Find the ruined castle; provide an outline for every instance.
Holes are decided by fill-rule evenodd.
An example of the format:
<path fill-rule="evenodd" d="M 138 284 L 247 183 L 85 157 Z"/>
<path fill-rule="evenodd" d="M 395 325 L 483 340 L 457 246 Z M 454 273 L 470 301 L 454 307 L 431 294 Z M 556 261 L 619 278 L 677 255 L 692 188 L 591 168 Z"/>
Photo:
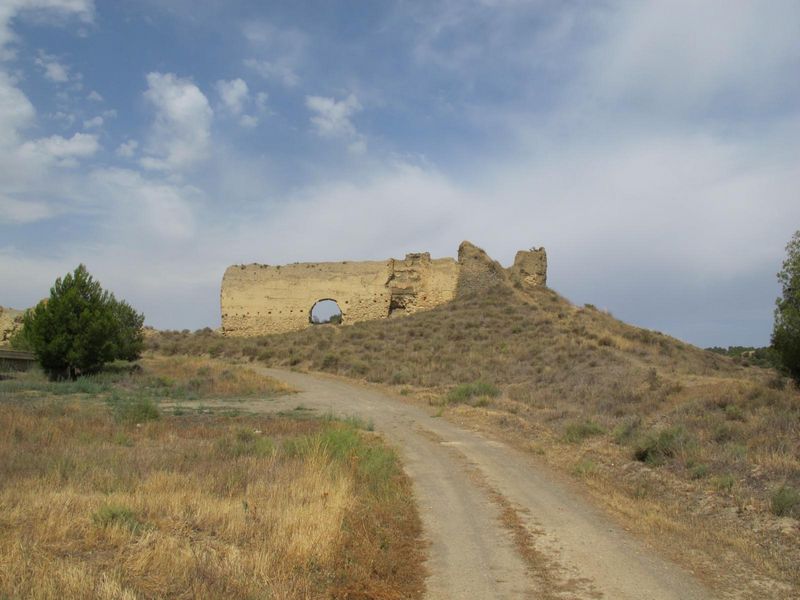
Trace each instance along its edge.
<path fill-rule="evenodd" d="M 223 277 L 221 291 L 222 332 L 234 336 L 255 336 L 299 330 L 312 325 L 311 310 L 320 300 L 335 300 L 341 311 L 343 324 L 410 314 L 449 302 L 458 295 L 479 292 L 504 281 L 517 286 L 546 286 L 547 257 L 543 247 L 517 253 L 513 265 L 506 270 L 486 255 L 483 250 L 466 241 L 460 245 L 457 260 L 450 258 L 432 259 L 429 253 L 408 254 L 404 259 L 390 259 L 383 261 L 300 263 L 278 266 L 259 264 L 235 265 L 227 268 Z"/>

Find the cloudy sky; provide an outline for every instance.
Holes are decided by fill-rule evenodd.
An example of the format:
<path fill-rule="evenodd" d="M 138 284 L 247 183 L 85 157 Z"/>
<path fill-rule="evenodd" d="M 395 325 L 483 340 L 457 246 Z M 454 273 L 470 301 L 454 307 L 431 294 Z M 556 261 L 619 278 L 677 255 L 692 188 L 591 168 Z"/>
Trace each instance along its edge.
<path fill-rule="evenodd" d="M 800 4 L 795 0 L 526 1 L 514 0 L 239 2 L 232 0 L 0 0 L 0 305 L 25 308 L 44 296 L 55 278 L 83 262 L 101 283 L 146 313 L 148 323 L 159 328 L 195 328 L 219 325 L 219 283 L 227 264 L 387 258 L 415 250 L 453 257 L 461 239 L 471 239 L 507 266 L 518 248 L 547 247 L 550 285 L 576 303 L 591 302 L 621 318 L 702 345 L 767 344 L 784 246 L 800 224 Z"/>

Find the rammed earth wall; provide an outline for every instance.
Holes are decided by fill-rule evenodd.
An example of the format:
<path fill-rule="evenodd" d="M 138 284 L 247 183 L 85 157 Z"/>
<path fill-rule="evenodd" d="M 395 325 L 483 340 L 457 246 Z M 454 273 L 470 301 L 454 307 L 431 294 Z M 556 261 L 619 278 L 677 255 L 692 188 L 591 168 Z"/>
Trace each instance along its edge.
<path fill-rule="evenodd" d="M 428 253 L 409 254 L 403 260 L 391 259 L 384 261 L 302 263 L 274 266 L 260 264 L 234 265 L 225 270 L 221 291 L 222 330 L 226 335 L 255 336 L 299 330 L 311 325 L 310 312 L 316 302 L 326 299 L 336 300 L 342 312 L 342 322 L 346 324 L 407 314 L 434 307 L 453 300 L 457 293 L 479 289 L 505 278 L 528 285 L 544 285 L 546 281 L 546 256 L 543 248 L 519 252 L 514 266 L 507 270 L 492 261 L 482 250 L 465 241 L 459 248 L 459 261 L 450 258 L 432 259 Z"/>

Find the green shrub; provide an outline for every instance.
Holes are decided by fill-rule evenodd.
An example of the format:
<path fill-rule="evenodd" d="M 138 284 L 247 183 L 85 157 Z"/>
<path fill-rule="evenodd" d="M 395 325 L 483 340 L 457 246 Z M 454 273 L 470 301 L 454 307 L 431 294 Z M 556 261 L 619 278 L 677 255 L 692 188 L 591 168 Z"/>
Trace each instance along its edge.
<path fill-rule="evenodd" d="M 237 458 L 245 456 L 249 456 L 262 457 L 270 455 L 274 452 L 274 445 L 270 438 L 264 436 L 251 430 L 241 429 L 233 436 L 225 437 L 218 440 L 216 444 L 216 451 L 227 458 Z"/>
<path fill-rule="evenodd" d="M 737 431 L 727 423 L 722 423 L 717 425 L 714 429 L 712 437 L 715 442 L 719 443 L 723 443 L 728 442 L 735 439 Z"/>
<path fill-rule="evenodd" d="M 690 468 L 690 478 L 695 480 L 705 478 L 709 471 L 708 465 L 700 463 L 695 465 Z"/>
<path fill-rule="evenodd" d="M 26 334 L 23 327 L 19 327 L 14 330 L 9 339 L 9 344 L 12 350 L 33 352 L 34 348 L 30 340 Z"/>
<path fill-rule="evenodd" d="M 371 419 L 366 421 L 360 417 L 356 416 L 347 416 L 341 421 L 354 428 L 366 431 L 374 431 L 374 423 Z"/>
<path fill-rule="evenodd" d="M 800 514 L 800 492 L 794 488 L 787 485 L 782 485 L 773 492 L 771 498 L 771 512 L 777 516 L 787 516 Z"/>
<path fill-rule="evenodd" d="M 725 474 L 713 478 L 712 483 L 713 487 L 719 491 L 728 492 L 732 489 L 736 482 L 735 477 L 731 474 Z"/>
<path fill-rule="evenodd" d="M 363 376 L 367 374 L 370 370 L 370 365 L 366 362 L 361 360 L 353 359 L 349 361 L 349 369 L 351 374 L 358 376 Z"/>
<path fill-rule="evenodd" d="M 743 412 L 741 408 L 735 404 L 730 404 L 725 407 L 725 415 L 729 420 L 744 421 L 745 417 Z"/>
<path fill-rule="evenodd" d="M 490 383 L 483 381 L 479 381 L 472 383 L 462 384 L 453 389 L 447 394 L 447 403 L 470 403 L 476 398 L 491 398 L 499 396 L 501 392 L 498 387 Z"/>
<path fill-rule="evenodd" d="M 396 452 L 392 449 L 381 444 L 371 443 L 364 443 L 359 453 L 358 467 L 360 476 L 364 478 L 373 492 L 378 492 L 387 488 L 393 478 L 399 471 L 399 464 Z"/>
<path fill-rule="evenodd" d="M 321 434 L 321 440 L 324 447 L 328 453 L 332 458 L 339 459 L 351 456 L 356 448 L 361 444 L 361 440 L 356 429 L 352 427 L 332 427 Z"/>
<path fill-rule="evenodd" d="M 595 462 L 590 459 L 583 459 L 574 465 L 572 472 L 574 476 L 581 477 L 586 477 L 591 475 L 597 472 L 599 466 Z"/>
<path fill-rule="evenodd" d="M 410 382 L 411 378 L 410 374 L 404 370 L 400 370 L 393 373 L 390 380 L 391 384 L 396 385 L 401 385 L 406 384 Z"/>
<path fill-rule="evenodd" d="M 566 441 L 570 443 L 578 443 L 589 437 L 600 435 L 606 431 L 598 424 L 590 420 L 587 420 L 582 422 L 571 423 L 566 426 L 563 438 Z"/>
<path fill-rule="evenodd" d="M 242 355 L 250 359 L 250 360 L 254 360 L 258 356 L 260 352 L 260 347 L 253 345 L 249 345 L 244 347 L 241 351 Z"/>
<path fill-rule="evenodd" d="M 117 432 L 113 438 L 113 442 L 117 445 L 125 447 L 130 447 L 134 446 L 134 442 L 129 436 L 122 432 Z"/>
<path fill-rule="evenodd" d="M 338 356 L 332 353 L 328 353 L 323 356 L 321 363 L 321 368 L 325 369 L 329 369 L 334 368 L 338 366 L 339 360 Z"/>
<path fill-rule="evenodd" d="M 689 440 L 687 433 L 683 427 L 678 426 L 663 429 L 647 434 L 639 440 L 634 451 L 634 458 L 639 461 L 654 465 L 658 465 L 663 464 L 666 460 L 674 457 L 681 449 L 685 448 Z"/>
<path fill-rule="evenodd" d="M 160 413 L 156 404 L 151 398 L 144 396 L 124 396 L 115 392 L 109 397 L 108 402 L 110 404 L 115 421 L 119 423 L 126 423 L 128 424 L 141 423 L 152 420 L 156 420 L 160 418 Z"/>
<path fill-rule="evenodd" d="M 124 506 L 118 505 L 103 505 L 97 512 L 92 515 L 93 522 L 100 527 L 107 527 L 117 525 L 127 528 L 133 533 L 137 533 L 142 530 L 144 524 L 136 518 L 135 513 L 130 509 Z"/>
<path fill-rule="evenodd" d="M 621 445 L 626 444 L 631 441 L 641 425 L 641 417 L 636 416 L 626 418 L 613 429 L 612 436 L 616 443 Z"/>
<path fill-rule="evenodd" d="M 659 389 L 662 385 L 662 381 L 655 368 L 650 368 L 645 380 L 649 387 L 650 391 L 655 391 Z"/>

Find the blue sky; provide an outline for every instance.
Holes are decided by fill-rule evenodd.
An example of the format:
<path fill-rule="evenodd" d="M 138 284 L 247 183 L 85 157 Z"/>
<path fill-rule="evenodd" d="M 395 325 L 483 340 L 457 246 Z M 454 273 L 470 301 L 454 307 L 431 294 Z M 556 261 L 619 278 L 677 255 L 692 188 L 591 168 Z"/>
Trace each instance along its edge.
<path fill-rule="evenodd" d="M 550 285 L 576 303 L 592 302 L 618 317 L 702 345 L 767 344 L 784 246 L 800 224 L 800 5 L 795 0 L 617 1 L 454 0 L 415 2 L 259 2 L 164 0 L 1 0 L 0 17 L 0 305 L 25 308 L 45 296 L 54 279 L 83 262 L 102 283 L 145 313 L 149 324 L 162 328 L 196 328 L 219 325 L 219 284 L 227 264 L 387 258 L 419 250 L 452 257 L 461 239 L 471 239 L 507 266 L 517 249 L 543 245 L 548 249 Z"/>

